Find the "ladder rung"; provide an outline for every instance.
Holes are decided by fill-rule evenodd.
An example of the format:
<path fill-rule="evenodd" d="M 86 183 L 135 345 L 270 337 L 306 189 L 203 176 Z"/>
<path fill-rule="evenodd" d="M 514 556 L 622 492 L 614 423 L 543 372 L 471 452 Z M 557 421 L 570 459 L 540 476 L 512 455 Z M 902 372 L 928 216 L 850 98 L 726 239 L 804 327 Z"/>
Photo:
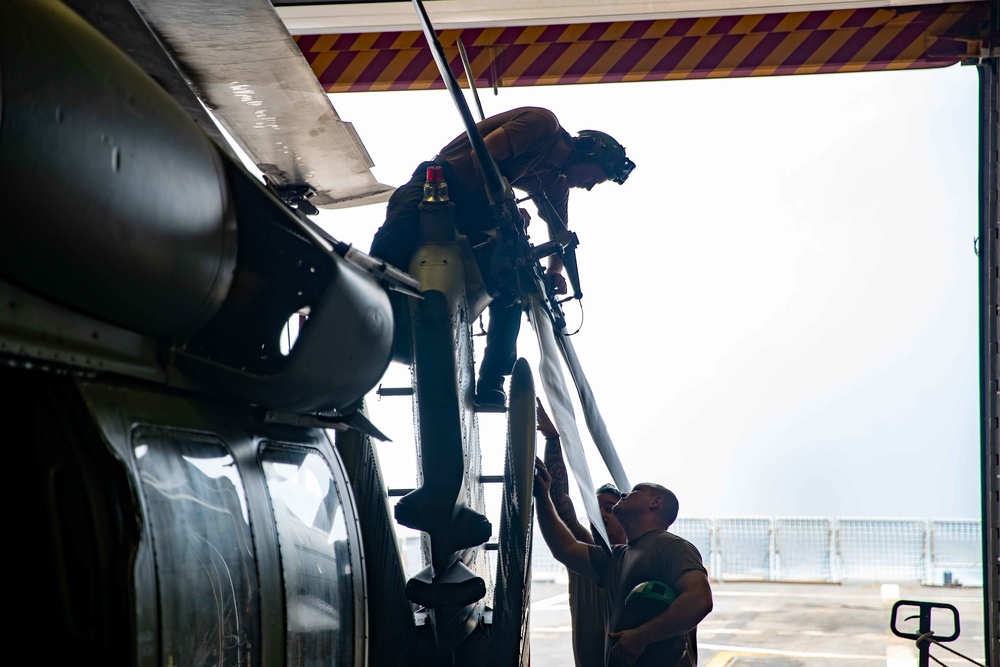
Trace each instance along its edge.
<path fill-rule="evenodd" d="M 409 396 L 413 395 L 413 387 L 385 387 L 379 386 L 376 392 L 379 396 Z"/>

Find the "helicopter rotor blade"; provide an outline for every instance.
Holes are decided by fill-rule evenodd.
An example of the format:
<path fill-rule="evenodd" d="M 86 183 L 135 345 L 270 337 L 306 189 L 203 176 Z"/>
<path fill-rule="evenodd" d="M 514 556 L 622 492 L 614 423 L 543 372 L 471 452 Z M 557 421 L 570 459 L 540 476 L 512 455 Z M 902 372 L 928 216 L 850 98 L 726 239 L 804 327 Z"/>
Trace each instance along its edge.
<path fill-rule="evenodd" d="M 457 44 L 469 85 L 471 91 L 475 100 L 478 112 L 479 121 L 485 120 L 485 116 L 481 102 L 475 82 L 474 75 L 471 69 L 471 65 L 463 42 L 460 37 L 457 40 Z"/>

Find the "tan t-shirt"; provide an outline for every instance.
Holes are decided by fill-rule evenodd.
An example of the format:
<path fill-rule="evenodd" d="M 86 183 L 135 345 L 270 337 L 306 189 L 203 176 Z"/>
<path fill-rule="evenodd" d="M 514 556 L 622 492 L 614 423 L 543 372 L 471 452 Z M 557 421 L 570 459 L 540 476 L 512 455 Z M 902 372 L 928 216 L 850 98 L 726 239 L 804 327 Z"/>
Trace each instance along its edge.
<path fill-rule="evenodd" d="M 593 580 L 588 579 L 572 571 L 568 571 L 569 583 L 568 587 L 572 632 L 572 640 L 576 667 L 604 667 L 605 637 L 606 631 L 604 593 Z"/>
<path fill-rule="evenodd" d="M 523 107 L 492 116 L 476 124 L 483 138 L 502 126 L 511 148 L 511 154 L 507 159 L 498 161 L 497 166 L 512 187 L 532 195 L 544 192 L 563 222 L 568 225 L 568 206 L 569 190 L 560 165 L 552 163 L 559 154 L 565 159 L 565 152 L 555 151 L 558 144 L 571 142 L 570 136 L 560 125 L 552 111 L 537 107 Z M 441 150 L 436 160 L 447 163 L 451 175 L 447 175 L 451 198 L 463 211 L 463 219 L 459 221 L 459 230 L 468 235 L 476 230 L 462 225 L 492 226 L 492 218 L 473 213 L 478 209 L 487 209 L 488 204 L 478 166 L 466 133 L 457 137 Z M 466 219 L 471 213 L 478 221 Z"/>

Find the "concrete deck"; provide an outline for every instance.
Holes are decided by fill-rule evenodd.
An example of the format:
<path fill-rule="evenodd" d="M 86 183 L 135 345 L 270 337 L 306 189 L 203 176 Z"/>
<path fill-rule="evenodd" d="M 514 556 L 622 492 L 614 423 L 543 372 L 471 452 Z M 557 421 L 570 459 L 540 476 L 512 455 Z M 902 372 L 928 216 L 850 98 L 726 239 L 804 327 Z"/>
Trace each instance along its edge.
<path fill-rule="evenodd" d="M 843 667 L 854 666 L 918 667 L 915 642 L 894 637 L 889 628 L 891 605 L 898 599 L 945 602 L 959 610 L 961 634 L 949 647 L 983 664 L 984 660 L 983 589 L 866 584 L 713 583 L 715 609 L 699 627 L 699 666 L 704 667 L 742 667 L 751 665 Z M 532 587 L 531 630 L 531 664 L 546 667 L 573 667 L 569 610 L 565 583 L 534 582 Z M 936 645 L 930 653 L 946 664 L 956 666 L 972 664 Z M 940 634 L 951 634 L 950 613 L 932 626 Z M 906 630 L 916 632 L 915 620 Z"/>

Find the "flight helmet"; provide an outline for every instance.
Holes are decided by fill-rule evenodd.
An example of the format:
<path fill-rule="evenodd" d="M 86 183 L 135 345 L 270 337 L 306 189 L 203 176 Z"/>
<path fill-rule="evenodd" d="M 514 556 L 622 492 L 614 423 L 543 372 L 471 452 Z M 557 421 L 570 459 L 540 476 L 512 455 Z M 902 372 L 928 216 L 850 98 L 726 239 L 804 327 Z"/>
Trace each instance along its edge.
<path fill-rule="evenodd" d="M 627 596 L 614 631 L 621 631 L 638 627 L 662 614 L 673 602 L 677 597 L 675 591 L 663 581 L 646 581 L 634 587 Z M 633 667 L 659 667 L 678 664 L 686 651 L 687 643 L 686 637 L 682 634 L 649 644 L 636 661 Z M 613 648 L 608 667 L 624 667 L 625 663 Z"/>
<path fill-rule="evenodd" d="M 605 171 L 609 180 L 619 184 L 623 184 L 635 168 L 635 163 L 626 156 L 625 148 L 608 134 L 594 130 L 581 130 L 575 139 L 574 146 L 582 161 L 593 162 L 600 165 Z"/>

